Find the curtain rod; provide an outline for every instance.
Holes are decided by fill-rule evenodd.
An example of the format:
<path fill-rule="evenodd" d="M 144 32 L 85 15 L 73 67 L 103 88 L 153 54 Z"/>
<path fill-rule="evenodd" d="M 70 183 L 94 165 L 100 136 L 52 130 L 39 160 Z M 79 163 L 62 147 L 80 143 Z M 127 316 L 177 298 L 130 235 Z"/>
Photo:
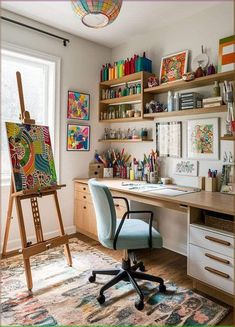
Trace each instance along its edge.
<path fill-rule="evenodd" d="M 26 28 L 33 30 L 46 35 L 59 39 L 63 41 L 63 46 L 64 44 L 65 48 L 70 41 L 70 40 L 65 38 L 48 32 L 34 27 L 20 22 L 16 21 L 12 19 L 7 18 L 3 16 L 1 16 L 1 19 L 17 25 L 19 25 Z"/>

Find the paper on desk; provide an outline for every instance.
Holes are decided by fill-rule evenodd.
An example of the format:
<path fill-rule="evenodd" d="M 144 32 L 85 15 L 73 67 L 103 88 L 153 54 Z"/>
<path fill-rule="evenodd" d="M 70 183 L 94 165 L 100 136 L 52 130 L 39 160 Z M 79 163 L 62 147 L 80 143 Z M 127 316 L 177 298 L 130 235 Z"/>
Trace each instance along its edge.
<path fill-rule="evenodd" d="M 163 195 L 170 196 L 175 196 L 191 193 L 190 191 L 185 191 L 173 189 L 167 188 L 163 189 L 153 190 L 149 192 L 151 193 Z"/>

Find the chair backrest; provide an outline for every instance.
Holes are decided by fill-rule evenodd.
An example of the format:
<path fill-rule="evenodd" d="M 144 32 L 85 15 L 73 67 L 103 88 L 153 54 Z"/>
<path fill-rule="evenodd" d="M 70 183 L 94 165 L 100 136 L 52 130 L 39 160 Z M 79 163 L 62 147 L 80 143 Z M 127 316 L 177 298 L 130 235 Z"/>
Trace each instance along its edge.
<path fill-rule="evenodd" d="M 116 229 L 116 213 L 113 199 L 111 193 L 108 188 L 108 187 L 99 182 L 94 179 L 90 179 L 88 183 L 92 198 L 95 210 L 97 226 L 98 236 L 100 242 L 102 243 L 108 240 L 113 240 Z"/>

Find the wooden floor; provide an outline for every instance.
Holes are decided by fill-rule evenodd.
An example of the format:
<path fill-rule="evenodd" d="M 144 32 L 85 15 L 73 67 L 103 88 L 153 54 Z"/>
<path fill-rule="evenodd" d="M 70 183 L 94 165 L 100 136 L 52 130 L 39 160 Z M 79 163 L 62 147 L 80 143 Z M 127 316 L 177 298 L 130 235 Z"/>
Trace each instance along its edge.
<path fill-rule="evenodd" d="M 166 249 L 155 249 L 151 250 L 138 250 L 136 253 L 137 259 L 143 261 L 148 272 L 154 275 L 162 277 L 165 281 L 169 280 L 173 281 L 179 285 L 188 288 L 192 288 L 192 282 L 187 275 L 187 258 L 184 256 L 171 251 Z M 120 262 L 122 258 L 122 251 L 116 251 L 103 247 L 100 243 L 85 236 L 81 234 L 78 234 L 77 237 L 81 240 L 95 247 L 95 248 L 108 255 Z M 222 321 L 219 326 L 234 326 L 233 313 L 232 310 Z"/>

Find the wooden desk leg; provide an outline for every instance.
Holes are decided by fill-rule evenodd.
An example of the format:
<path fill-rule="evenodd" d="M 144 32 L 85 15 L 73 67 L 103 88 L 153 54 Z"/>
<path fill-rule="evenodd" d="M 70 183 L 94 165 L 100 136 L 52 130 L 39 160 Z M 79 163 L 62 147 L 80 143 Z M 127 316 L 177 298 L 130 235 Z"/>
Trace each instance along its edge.
<path fill-rule="evenodd" d="M 20 197 L 16 197 L 16 207 L 19 225 L 20 235 L 21 238 L 22 248 L 26 248 L 27 246 L 27 240 L 24 222 L 22 209 Z M 24 258 L 24 255 L 23 258 L 25 270 L 26 278 L 28 289 L 30 291 L 32 290 L 33 286 L 33 285 L 30 262 L 29 258 Z"/>
<path fill-rule="evenodd" d="M 61 213 L 58 198 L 57 193 L 55 190 L 54 196 L 56 207 L 57 212 L 58 216 L 59 222 L 61 233 L 61 235 L 65 235 L 65 233 L 63 223 L 62 217 Z M 72 259 L 68 243 L 67 242 L 64 246 L 65 254 L 69 266 L 72 266 Z"/>
<path fill-rule="evenodd" d="M 10 228 L 12 216 L 13 205 L 14 203 L 14 199 L 11 195 L 14 191 L 14 186 L 13 181 L 11 178 L 11 183 L 9 197 L 8 204 L 7 215 L 5 231 L 4 236 L 3 247 L 2 254 L 3 256 L 7 254 L 7 246 L 9 235 Z"/>

